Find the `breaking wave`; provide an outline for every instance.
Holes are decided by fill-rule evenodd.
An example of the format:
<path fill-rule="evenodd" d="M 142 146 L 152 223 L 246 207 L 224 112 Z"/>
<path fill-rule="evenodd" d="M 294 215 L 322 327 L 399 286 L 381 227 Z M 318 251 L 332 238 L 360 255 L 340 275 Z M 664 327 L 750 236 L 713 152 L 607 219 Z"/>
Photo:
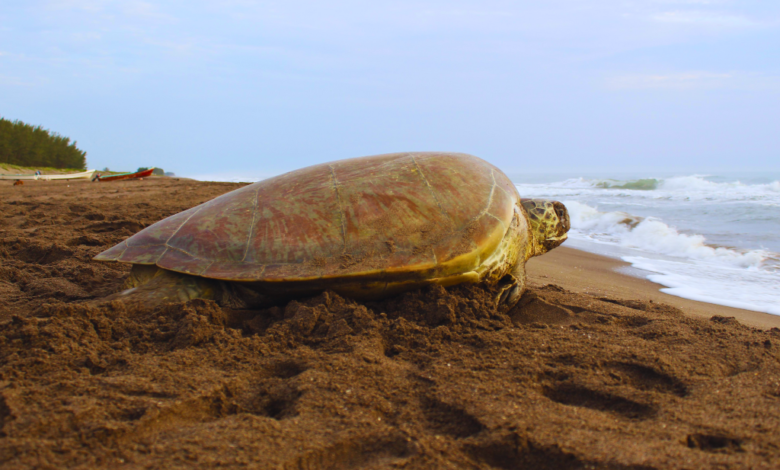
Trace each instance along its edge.
<path fill-rule="evenodd" d="M 602 212 L 586 204 L 575 201 L 564 201 L 571 218 L 572 228 L 577 236 L 588 238 L 599 241 L 614 243 L 621 246 L 640 249 L 647 252 L 698 260 L 716 260 L 727 265 L 741 267 L 759 267 L 769 254 L 765 250 L 740 250 L 733 248 L 709 246 L 704 236 L 696 234 L 684 234 L 660 220 L 653 217 L 643 217 L 632 215 L 622 211 Z"/>
<path fill-rule="evenodd" d="M 559 182 L 539 184 L 517 184 L 520 193 L 561 198 L 566 197 L 594 197 L 600 195 L 612 197 L 629 197 L 643 199 L 686 201 L 743 202 L 765 205 L 780 205 L 780 180 L 762 184 L 749 184 L 738 181 L 728 182 L 717 182 L 708 180 L 706 175 L 692 175 L 666 178 L 646 178 L 626 180 L 610 179 L 571 178 Z"/>
<path fill-rule="evenodd" d="M 657 218 L 636 216 L 622 211 L 603 212 L 578 201 L 564 200 L 570 215 L 572 226 L 570 233 L 572 239 L 612 245 L 631 250 L 632 255 L 622 255 L 622 259 L 637 268 L 649 272 L 648 279 L 666 287 L 663 292 L 684 298 L 780 315 L 780 254 L 764 250 L 745 250 L 732 247 L 710 246 L 703 235 L 682 233 Z"/>

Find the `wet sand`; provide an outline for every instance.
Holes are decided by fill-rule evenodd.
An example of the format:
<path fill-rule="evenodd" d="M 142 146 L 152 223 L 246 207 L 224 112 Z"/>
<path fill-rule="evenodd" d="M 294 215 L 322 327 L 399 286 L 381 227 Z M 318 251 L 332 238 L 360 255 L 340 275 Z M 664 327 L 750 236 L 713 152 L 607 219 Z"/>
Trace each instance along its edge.
<path fill-rule="evenodd" d="M 112 183 L 60 182 L 0 183 L 0 465 L 4 468 L 122 467 L 129 468 L 437 468 L 556 469 L 777 468 L 780 464 L 780 331 L 776 317 L 679 299 L 659 292 L 653 283 L 614 272 L 621 262 L 562 247 L 529 263 L 529 289 L 518 307 L 504 316 L 493 309 L 489 292 L 475 286 L 426 289 L 378 302 L 359 303 L 328 293 L 263 310 L 231 310 L 202 299 L 155 308 L 100 301 L 120 289 L 130 269 L 126 265 L 94 262 L 92 256 L 159 220 L 242 185 L 155 178 Z"/>
<path fill-rule="evenodd" d="M 780 328 L 780 316 L 690 300 L 659 292 L 664 286 L 645 279 L 622 273 L 630 264 L 619 260 L 563 246 L 541 257 L 534 258 L 527 263 L 529 279 L 532 284 L 540 285 L 549 283 L 553 278 L 556 284 L 573 292 L 664 303 L 681 309 L 688 315 L 706 318 L 716 315 L 734 317 L 742 324 L 766 329 L 774 327 Z"/>

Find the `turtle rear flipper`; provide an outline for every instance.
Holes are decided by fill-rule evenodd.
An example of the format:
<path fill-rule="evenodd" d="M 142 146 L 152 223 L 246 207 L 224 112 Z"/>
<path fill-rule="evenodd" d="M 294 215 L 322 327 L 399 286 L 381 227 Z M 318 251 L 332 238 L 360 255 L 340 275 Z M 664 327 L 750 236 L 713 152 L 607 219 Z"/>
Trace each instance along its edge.
<path fill-rule="evenodd" d="M 184 302 L 194 299 L 215 300 L 220 306 L 237 309 L 267 307 L 272 303 L 272 299 L 267 296 L 239 284 L 204 278 L 175 272 L 159 268 L 153 265 L 146 265 L 134 264 L 130 274 L 126 281 L 122 292 L 110 296 L 107 300 L 137 301 L 151 307 L 165 303 L 174 302 Z"/>
<path fill-rule="evenodd" d="M 136 301 L 150 307 L 166 303 L 177 302 L 183 302 L 197 298 L 211 300 L 217 300 L 221 289 L 218 281 L 211 280 L 183 274 L 161 269 L 155 266 L 141 265 L 134 265 L 130 275 L 126 282 L 124 290 L 107 298 L 106 300 L 120 300 L 124 302 L 131 302 Z"/>

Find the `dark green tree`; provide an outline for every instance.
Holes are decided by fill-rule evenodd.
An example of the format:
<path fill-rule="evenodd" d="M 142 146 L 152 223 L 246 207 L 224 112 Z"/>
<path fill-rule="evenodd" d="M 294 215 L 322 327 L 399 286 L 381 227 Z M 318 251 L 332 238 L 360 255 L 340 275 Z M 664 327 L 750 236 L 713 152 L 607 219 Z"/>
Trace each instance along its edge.
<path fill-rule="evenodd" d="M 12 121 L 0 117 L 0 163 L 31 167 L 49 167 L 65 169 L 86 169 L 86 152 L 76 148 L 76 141 L 71 142 L 69 138 L 45 129 L 41 126 L 33 126 L 17 120 Z"/>

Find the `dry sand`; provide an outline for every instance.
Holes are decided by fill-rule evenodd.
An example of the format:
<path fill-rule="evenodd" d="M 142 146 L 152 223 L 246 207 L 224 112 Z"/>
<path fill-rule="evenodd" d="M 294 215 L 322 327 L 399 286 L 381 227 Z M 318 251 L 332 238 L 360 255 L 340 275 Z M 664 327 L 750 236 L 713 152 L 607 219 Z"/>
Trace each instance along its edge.
<path fill-rule="evenodd" d="M 264 310 L 236 311 L 199 300 L 154 309 L 99 301 L 120 288 L 129 270 L 125 265 L 93 262 L 91 257 L 155 221 L 241 186 L 160 178 L 110 183 L 29 182 L 20 187 L 0 180 L 0 465 L 4 468 L 342 468 L 437 468 L 556 469 L 779 468 L 780 464 L 780 331 L 775 317 L 684 300 L 662 294 L 653 283 L 614 272 L 621 262 L 562 247 L 529 263 L 530 288 L 517 308 L 503 316 L 492 309 L 489 292 L 474 286 L 426 289 L 379 302 L 359 303 L 329 293 Z"/>

